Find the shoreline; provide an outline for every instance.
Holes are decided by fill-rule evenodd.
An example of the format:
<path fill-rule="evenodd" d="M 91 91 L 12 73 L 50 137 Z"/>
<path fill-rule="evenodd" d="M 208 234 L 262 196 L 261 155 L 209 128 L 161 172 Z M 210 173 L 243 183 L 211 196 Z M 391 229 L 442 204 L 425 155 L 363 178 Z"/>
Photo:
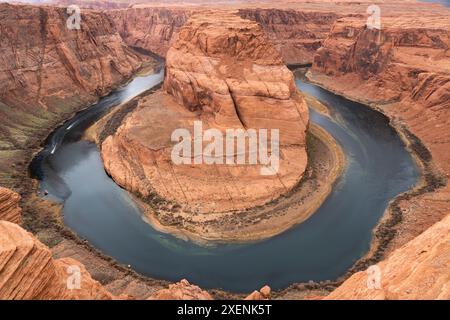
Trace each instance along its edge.
<path fill-rule="evenodd" d="M 340 90 L 336 90 L 327 84 L 315 79 L 313 75 L 309 69 L 305 75 L 309 82 L 348 100 L 356 102 L 366 106 L 380 113 L 389 120 L 389 124 L 396 132 L 405 145 L 406 150 L 409 152 L 420 172 L 420 176 L 416 184 L 409 190 L 398 195 L 390 201 L 382 217 L 373 230 L 372 235 L 372 239 L 369 251 L 365 255 L 355 262 L 353 266 L 342 276 L 337 279 L 335 283 L 341 283 L 353 274 L 381 261 L 389 254 L 397 248 L 388 248 L 389 244 L 393 242 L 398 228 L 402 221 L 402 211 L 398 203 L 403 200 L 408 200 L 426 193 L 435 191 L 445 186 L 445 182 L 442 181 L 443 175 L 438 171 L 433 162 L 431 153 L 421 141 L 421 140 L 412 133 L 406 125 L 388 115 L 380 106 L 385 104 L 378 104 L 351 97 Z"/>

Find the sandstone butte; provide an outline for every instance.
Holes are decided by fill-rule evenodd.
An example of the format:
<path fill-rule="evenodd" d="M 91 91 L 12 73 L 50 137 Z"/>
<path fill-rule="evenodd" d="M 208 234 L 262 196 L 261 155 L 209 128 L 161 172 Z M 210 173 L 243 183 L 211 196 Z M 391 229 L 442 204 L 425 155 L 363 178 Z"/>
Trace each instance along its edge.
<path fill-rule="evenodd" d="M 405 245 L 395 251 L 385 260 L 377 264 L 380 282 L 374 278 L 376 274 L 372 271 L 359 272 L 353 275 L 325 299 L 381 299 L 394 300 L 439 299 L 446 300 L 450 299 L 450 214 L 445 218 Z"/>
<path fill-rule="evenodd" d="M 180 31 L 176 40 L 167 54 L 164 92 L 149 96 L 141 100 L 138 107 L 126 120 L 113 136 L 107 137 L 102 146 L 102 155 L 106 169 L 118 184 L 129 190 L 139 194 L 144 198 L 152 197 L 155 193 L 160 197 L 182 205 L 187 210 L 201 213 L 233 211 L 264 204 L 290 190 L 301 178 L 306 168 L 307 158 L 305 147 L 305 135 L 309 120 L 307 106 L 295 85 L 293 75 L 285 66 L 279 53 L 266 37 L 261 27 L 255 22 L 243 19 L 231 12 L 216 12 L 192 16 Z M 227 129 L 280 129 L 280 169 L 276 175 L 265 176 L 260 173 L 261 165 L 174 165 L 170 157 L 174 142 L 170 141 L 172 131 L 184 127 L 192 132 L 194 120 L 203 121 L 203 129 L 216 128 L 223 132 Z"/>
<path fill-rule="evenodd" d="M 71 30 L 66 27 L 66 22 L 69 16 L 64 8 L 30 6 L 0 3 L 0 27 L 2 31 L 0 72 L 0 185 L 14 187 L 14 178 L 26 171 L 24 165 L 31 157 L 32 149 L 38 147 L 53 128 L 73 113 L 85 107 L 129 78 L 142 65 L 142 58 L 125 44 L 112 23 L 104 13 L 83 10 L 81 17 L 82 21 L 80 30 Z"/>

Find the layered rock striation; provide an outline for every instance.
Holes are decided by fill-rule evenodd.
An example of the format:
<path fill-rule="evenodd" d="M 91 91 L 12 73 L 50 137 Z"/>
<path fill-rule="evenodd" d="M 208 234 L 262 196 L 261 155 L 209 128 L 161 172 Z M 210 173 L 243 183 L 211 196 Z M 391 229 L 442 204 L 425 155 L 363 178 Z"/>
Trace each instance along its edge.
<path fill-rule="evenodd" d="M 421 10 L 420 14 L 406 13 L 382 17 L 381 30 L 367 28 L 365 18 L 345 18 L 337 21 L 328 37 L 315 56 L 310 79 L 329 89 L 347 97 L 373 106 L 387 115 L 407 142 L 423 171 L 423 179 L 415 189 L 394 201 L 387 216 L 380 226 L 381 230 L 389 219 L 396 222 L 389 232 L 394 232 L 392 241 L 383 244 L 387 251 L 387 258 L 378 264 L 382 283 L 378 288 L 366 282 L 374 277 L 373 268 L 356 274 L 330 295 L 329 299 L 449 299 L 448 287 L 450 282 L 448 275 L 449 256 L 448 239 L 450 192 L 447 180 L 450 175 L 450 159 L 448 154 L 450 133 L 447 129 L 450 113 L 450 25 L 447 18 L 450 11 L 441 7 L 418 5 Z"/>
<path fill-rule="evenodd" d="M 312 63 L 315 51 L 321 47 L 323 41 L 327 36 L 334 22 L 340 17 L 345 15 L 338 10 L 335 12 L 331 11 L 313 11 L 297 9 L 281 9 L 273 8 L 261 9 L 250 8 L 246 9 L 240 9 L 239 13 L 242 18 L 253 20 L 259 23 L 281 54 L 286 64 L 301 65 L 307 65 Z"/>
<path fill-rule="evenodd" d="M 113 136 L 107 137 L 102 146 L 102 155 L 106 169 L 118 184 L 146 199 L 162 198 L 176 204 L 170 214 L 173 223 L 192 219 L 195 212 L 201 214 L 237 211 L 263 204 L 289 191 L 302 177 L 307 164 L 306 145 L 306 130 L 309 122 L 307 106 L 295 85 L 293 75 L 285 66 L 276 48 L 270 43 L 259 25 L 229 12 L 217 12 L 210 15 L 194 15 L 181 30 L 177 40 L 168 52 L 164 93 L 157 93 L 140 100 L 139 106 L 125 121 Z M 266 175 L 260 173 L 264 166 L 260 163 L 249 165 L 247 159 L 245 164 L 237 164 L 238 149 L 232 149 L 233 165 L 222 163 L 195 163 L 195 154 L 189 156 L 190 164 L 175 164 L 171 157 L 175 142 L 170 139 L 176 129 L 185 129 L 194 136 L 194 124 L 201 120 L 202 130 L 213 129 L 224 137 L 227 129 L 246 130 L 268 129 L 268 140 L 272 129 L 279 130 L 280 149 L 279 166 L 276 171 Z M 203 148 L 209 143 L 199 141 Z"/>
<path fill-rule="evenodd" d="M 201 289 L 197 286 L 191 284 L 186 280 L 184 279 L 179 282 L 174 284 L 169 285 L 168 289 L 163 289 L 156 292 L 150 295 L 146 300 L 213 300 L 212 296 L 207 292 Z"/>
<path fill-rule="evenodd" d="M 22 160 L 27 159 L 27 149 L 35 145 L 48 134 L 48 130 L 72 113 L 93 102 L 100 96 L 104 95 L 131 76 L 142 65 L 142 57 L 128 48 L 109 19 L 103 13 L 85 10 L 81 13 L 80 29 L 69 29 L 66 24 L 70 17 L 65 8 L 43 7 L 2 3 L 0 7 L 0 25 L 2 32 L 0 68 L 0 157 L 0 184 L 11 187 L 14 173 L 23 164 Z"/>
<path fill-rule="evenodd" d="M 49 249 L 30 234 L 15 224 L 0 220 L 0 299 L 13 300 L 46 299 L 50 300 L 59 299 L 63 300 L 70 299 L 94 299 L 109 300 L 114 297 L 103 288 L 101 284 L 91 278 L 89 274 L 79 262 L 69 258 L 54 260 Z"/>
<path fill-rule="evenodd" d="M 152 52 L 164 57 L 169 49 L 176 35 L 180 29 L 186 22 L 195 9 L 179 8 L 169 8 L 159 7 L 151 8 L 146 7 L 142 8 L 130 8 L 122 10 L 114 10 L 106 11 L 106 13 L 114 24 L 122 37 L 127 44 L 133 47 L 138 47 Z"/>
<path fill-rule="evenodd" d="M 22 209 L 19 207 L 20 195 L 6 188 L 0 187 L 0 220 L 4 220 L 18 224 L 22 222 Z"/>

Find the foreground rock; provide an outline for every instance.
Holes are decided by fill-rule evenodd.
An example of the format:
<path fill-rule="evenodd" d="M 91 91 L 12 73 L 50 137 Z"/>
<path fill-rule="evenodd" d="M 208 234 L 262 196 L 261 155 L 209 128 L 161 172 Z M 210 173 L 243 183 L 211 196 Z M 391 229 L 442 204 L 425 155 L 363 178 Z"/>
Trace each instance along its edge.
<path fill-rule="evenodd" d="M 385 260 L 373 267 L 368 271 L 356 273 L 329 295 L 326 299 L 375 299 L 398 300 L 435 299 L 446 300 L 450 299 L 450 214 L 447 217 L 430 228 L 422 234 L 399 249 L 395 251 Z"/>
<path fill-rule="evenodd" d="M 100 283 L 92 279 L 83 266 L 78 261 L 69 258 L 54 260 L 50 250 L 30 234 L 15 224 L 0 220 L 0 299 L 10 300 L 39 299 L 97 299 L 108 300 L 114 297 L 102 287 Z M 76 272 L 80 272 L 80 283 L 76 279 Z"/>
<path fill-rule="evenodd" d="M 268 40 L 257 23 L 242 19 L 230 12 L 221 12 L 214 15 L 199 15 L 191 18 L 181 30 L 178 39 L 168 53 L 164 92 L 141 99 L 139 107 L 126 120 L 115 135 L 105 140 L 102 146 L 102 155 L 106 169 L 118 184 L 146 199 L 162 198 L 170 201 L 172 220 L 170 224 L 192 219 L 194 212 L 203 214 L 236 211 L 263 204 L 287 192 L 297 184 L 305 171 L 307 160 L 305 145 L 305 137 L 309 119 L 306 104 L 295 86 L 293 75 L 284 65 L 281 57 Z M 201 121 L 203 130 L 214 128 L 223 134 L 229 129 L 268 129 L 279 129 L 280 145 L 279 171 L 273 170 L 268 175 L 261 174 L 267 166 L 260 163 L 249 165 L 246 157 L 246 164 L 222 164 L 217 162 L 213 165 L 204 164 L 194 164 L 194 157 L 189 156 L 190 164 L 175 165 L 171 158 L 171 153 L 175 143 L 170 138 L 175 129 L 186 129 L 193 135 L 194 121 Z M 235 148 L 231 157 L 235 163 L 238 152 Z M 165 204 L 159 199 L 157 204 Z"/>
<path fill-rule="evenodd" d="M 270 299 L 271 295 L 271 288 L 267 285 L 263 287 L 258 291 L 256 291 L 256 290 L 246 297 L 244 300 L 266 300 Z"/>
<path fill-rule="evenodd" d="M 184 279 L 177 283 L 171 285 L 166 289 L 161 290 L 156 292 L 149 297 L 148 300 L 214 300 L 208 292 L 204 291 L 197 286 L 191 285 L 188 281 Z"/>
<path fill-rule="evenodd" d="M 22 221 L 22 215 L 21 217 L 22 210 L 19 206 L 20 196 L 16 193 L 6 188 L 0 187 L 0 220 L 4 220 L 18 224 Z"/>
<path fill-rule="evenodd" d="M 103 13 L 84 10 L 81 16 L 80 30 L 69 29 L 66 24 L 69 17 L 64 8 L 43 7 L 0 3 L 0 23 L 2 32 L 0 72 L 0 184 L 9 187 L 13 187 L 18 174 L 22 174 L 27 171 L 23 166 L 30 156 L 30 148 L 39 144 L 48 135 L 49 130 L 65 119 L 72 113 L 93 102 L 130 77 L 142 65 L 142 58 L 127 47 L 108 18 Z"/>

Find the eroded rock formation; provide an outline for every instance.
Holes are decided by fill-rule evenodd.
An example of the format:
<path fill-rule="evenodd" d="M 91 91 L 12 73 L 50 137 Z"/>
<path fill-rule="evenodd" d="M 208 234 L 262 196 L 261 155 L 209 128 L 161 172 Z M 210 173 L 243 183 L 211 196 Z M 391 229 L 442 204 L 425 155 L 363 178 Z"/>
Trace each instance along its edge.
<path fill-rule="evenodd" d="M 441 221 L 437 223 L 422 234 L 395 251 L 385 260 L 373 267 L 368 271 L 359 272 L 355 274 L 329 295 L 326 299 L 367 299 L 371 300 L 378 299 L 396 300 L 437 299 L 446 300 L 450 299 L 450 214 Z"/>
<path fill-rule="evenodd" d="M 108 92 L 132 75 L 141 66 L 142 58 L 127 47 L 111 22 L 103 13 L 84 10 L 81 15 L 80 30 L 69 29 L 66 24 L 69 16 L 63 8 L 29 6 L 0 3 L 0 27 L 2 31 L 0 70 L 0 134 L 0 183 L 8 187 L 12 186 L 11 177 L 16 168 L 11 167 L 28 158 L 26 149 L 35 144 L 48 134 L 48 130 L 70 114 Z"/>
<path fill-rule="evenodd" d="M 22 209 L 19 207 L 20 195 L 6 188 L 0 187 L 0 221 L 3 220 L 11 222 L 18 224 L 22 221 L 22 216 L 21 218 Z"/>
<path fill-rule="evenodd" d="M 197 286 L 191 284 L 186 280 L 184 279 L 179 282 L 171 285 L 166 289 L 159 290 L 151 295 L 147 300 L 214 300 L 208 292 L 204 291 Z"/>
<path fill-rule="evenodd" d="M 30 234 L 17 225 L 6 221 L 0 221 L 0 299 L 12 300 L 39 299 L 113 299 L 112 295 L 103 288 L 100 283 L 92 279 L 83 266 L 78 261 L 69 258 L 54 260 L 49 249 Z M 68 278 L 76 272 L 80 272 L 80 281 L 78 286 L 78 280 Z"/>
<path fill-rule="evenodd" d="M 138 107 L 125 121 L 116 134 L 103 141 L 102 154 L 106 169 L 120 185 L 139 194 L 146 199 L 154 199 L 155 195 L 180 205 L 167 218 L 166 224 L 192 219 L 193 215 L 184 211 L 207 213 L 240 210 L 265 203 L 288 191 L 300 180 L 306 167 L 305 134 L 308 124 L 308 111 L 305 102 L 295 86 L 293 75 L 285 66 L 276 48 L 270 43 L 259 25 L 229 12 L 215 12 L 214 14 L 193 16 L 181 30 L 177 40 L 167 54 L 166 78 L 164 84 L 166 94 L 158 93 L 142 99 Z M 193 134 L 194 121 L 202 120 L 203 130 L 214 128 L 225 134 L 226 129 L 279 129 L 280 143 L 280 161 L 278 173 L 267 175 L 261 175 L 262 164 L 212 164 L 174 165 L 170 155 L 176 142 L 171 141 L 171 134 L 177 129 L 184 128 Z"/>
<path fill-rule="evenodd" d="M 119 184 L 147 199 L 153 199 L 155 195 L 182 205 L 182 210 L 169 215 L 175 220 L 192 219 L 192 214 L 185 215 L 184 209 L 200 213 L 233 211 L 263 204 L 290 190 L 301 178 L 306 167 L 305 135 L 308 124 L 308 113 L 306 104 L 295 86 L 293 75 L 285 66 L 276 48 L 270 43 L 259 25 L 229 12 L 218 12 L 214 14 L 193 16 L 181 30 L 177 40 L 167 54 L 167 64 L 164 88 L 167 94 L 159 93 L 142 99 L 139 106 L 126 120 L 115 135 L 105 140 L 102 147 L 102 154 L 106 169 Z M 171 139 L 172 132 L 183 127 L 192 133 L 194 122 L 198 120 L 202 121 L 203 130 L 214 128 L 225 134 L 225 129 L 279 129 L 280 143 L 280 161 L 278 173 L 270 175 L 261 175 L 262 165 L 199 164 L 195 165 L 175 165 L 171 159 L 171 151 L 175 144 Z"/>
<path fill-rule="evenodd" d="M 336 12 L 319 8 L 310 8 L 306 7 L 304 11 L 301 6 L 292 9 L 262 8 L 247 8 L 243 5 L 236 6 L 238 15 L 245 19 L 256 21 L 262 26 L 267 35 L 281 54 L 286 64 L 307 64 L 312 63 L 314 54 L 328 34 L 334 21 L 339 17 L 344 15 L 338 8 Z M 180 29 L 186 22 L 190 16 L 205 9 L 197 6 L 185 7 L 150 7 L 142 6 L 119 10 L 113 10 L 105 12 L 112 20 L 123 38 L 128 45 L 149 50 L 161 56 L 165 56 Z"/>

